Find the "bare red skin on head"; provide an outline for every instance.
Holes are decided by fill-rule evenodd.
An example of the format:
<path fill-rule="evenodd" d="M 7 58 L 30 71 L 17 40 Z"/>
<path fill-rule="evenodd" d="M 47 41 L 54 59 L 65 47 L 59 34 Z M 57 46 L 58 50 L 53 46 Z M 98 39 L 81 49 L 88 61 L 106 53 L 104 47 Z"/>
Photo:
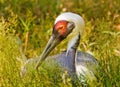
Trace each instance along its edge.
<path fill-rule="evenodd" d="M 57 32 L 64 36 L 67 31 L 66 28 L 67 30 L 67 24 L 68 22 L 64 20 L 60 20 L 62 21 L 59 21 L 55 24 L 54 29 L 57 31 L 59 31 Z"/>

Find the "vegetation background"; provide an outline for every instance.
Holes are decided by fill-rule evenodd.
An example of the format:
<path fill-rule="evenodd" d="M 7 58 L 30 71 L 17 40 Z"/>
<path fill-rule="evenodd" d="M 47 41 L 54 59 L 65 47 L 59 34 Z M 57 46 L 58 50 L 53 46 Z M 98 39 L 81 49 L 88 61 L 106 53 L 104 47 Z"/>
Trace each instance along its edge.
<path fill-rule="evenodd" d="M 91 53 L 100 61 L 101 69 L 97 76 L 98 79 L 96 83 L 94 82 L 89 84 L 88 86 L 93 87 L 120 87 L 120 0 L 0 0 L 0 87 L 80 87 L 81 85 L 79 82 L 73 83 L 68 79 L 70 78 L 66 78 L 64 83 L 58 68 L 53 68 L 55 67 L 49 68 L 51 67 L 47 68 L 47 66 L 42 66 L 40 73 L 35 74 L 31 74 L 27 79 L 26 77 L 24 81 L 21 80 L 20 75 L 20 70 L 23 63 L 22 57 L 25 56 L 22 54 L 25 54 L 28 59 L 30 58 L 37 57 L 40 55 L 44 48 L 52 32 L 52 27 L 55 19 L 60 13 L 68 11 L 78 13 L 84 18 L 86 26 L 85 29 L 83 36 L 80 42 L 80 46 L 77 48 L 80 50 Z M 66 49 L 67 41 L 64 41 L 66 42 L 60 44 L 51 54 L 56 54 Z M 20 38 L 21 42 L 21 44 L 19 40 L 18 42 L 18 37 Z"/>

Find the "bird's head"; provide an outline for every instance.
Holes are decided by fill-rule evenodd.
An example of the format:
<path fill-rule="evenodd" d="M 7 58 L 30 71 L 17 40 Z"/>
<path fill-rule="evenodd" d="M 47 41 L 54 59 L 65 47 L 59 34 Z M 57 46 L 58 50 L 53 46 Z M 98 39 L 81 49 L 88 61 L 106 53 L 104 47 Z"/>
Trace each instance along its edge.
<path fill-rule="evenodd" d="M 79 15 L 74 13 L 68 12 L 64 13 L 63 13 L 56 18 L 54 25 L 53 31 L 56 30 L 58 30 L 58 33 L 60 29 L 61 32 L 59 33 L 64 33 L 64 34 L 70 31 L 70 33 L 66 36 L 70 36 L 72 38 L 77 35 L 78 35 L 79 32 L 81 36 L 82 35 L 85 24 L 83 18 Z M 71 32 L 70 30 L 71 28 Z M 54 32 L 53 33 L 54 35 Z"/>
<path fill-rule="evenodd" d="M 83 18 L 79 15 L 74 13 L 68 12 L 64 12 L 66 13 L 63 13 L 57 17 L 54 24 L 53 29 L 52 35 L 48 43 L 41 56 L 35 68 L 38 68 L 39 66 L 48 55 L 56 46 L 57 45 L 63 40 L 66 38 L 72 39 L 73 38 L 74 38 L 79 35 L 81 36 L 83 32 L 84 26 L 85 26 Z"/>

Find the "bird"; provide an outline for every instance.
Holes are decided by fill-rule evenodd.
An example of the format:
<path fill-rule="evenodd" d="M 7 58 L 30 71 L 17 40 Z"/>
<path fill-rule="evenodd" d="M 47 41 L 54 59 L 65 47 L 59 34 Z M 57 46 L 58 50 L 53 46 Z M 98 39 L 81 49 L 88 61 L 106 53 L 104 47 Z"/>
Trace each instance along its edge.
<path fill-rule="evenodd" d="M 96 67 L 97 65 L 98 67 L 98 61 L 95 57 L 90 54 L 85 52 L 79 51 L 77 49 L 79 45 L 81 37 L 82 37 L 85 26 L 85 23 L 83 18 L 79 15 L 75 13 L 71 12 L 63 12 L 65 13 L 61 13 L 55 20 L 53 27 L 52 35 L 51 35 L 50 39 L 47 44 L 41 55 L 37 58 L 33 58 L 26 61 L 25 65 L 22 67 L 21 72 L 22 74 L 27 71 L 26 67 L 28 66 L 26 65 L 31 65 L 36 71 L 39 68 L 44 61 L 53 60 L 58 64 L 59 64 L 62 69 L 67 71 L 70 76 L 74 75 L 74 74 L 78 76 L 76 77 L 80 77 L 83 76 L 89 78 L 90 80 L 94 78 L 95 77 Z M 68 39 L 69 41 L 68 40 L 67 50 L 62 52 L 59 54 L 51 56 L 48 56 L 53 49 L 59 44 L 63 41 L 65 40 L 63 39 Z"/>

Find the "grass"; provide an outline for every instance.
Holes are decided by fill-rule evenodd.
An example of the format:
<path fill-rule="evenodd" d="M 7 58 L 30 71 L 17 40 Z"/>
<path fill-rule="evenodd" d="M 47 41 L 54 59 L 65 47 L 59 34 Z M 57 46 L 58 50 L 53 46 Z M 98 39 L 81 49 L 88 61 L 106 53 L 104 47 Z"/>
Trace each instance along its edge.
<path fill-rule="evenodd" d="M 21 60 L 23 56 L 21 54 L 19 50 L 20 48 L 17 41 L 17 37 L 20 37 L 22 44 L 22 48 L 23 52 L 27 57 L 28 58 L 38 57 L 40 55 L 44 48 L 51 34 L 52 30 L 53 23 L 56 17 L 61 13 L 65 11 L 69 11 L 77 13 L 81 15 L 84 19 L 86 23 L 86 25 L 84 33 L 79 46 L 78 49 L 83 51 L 92 53 L 100 62 L 101 68 L 98 72 L 97 77 L 98 78 L 97 83 L 89 83 L 89 87 L 119 87 L 120 85 L 120 29 L 120 7 L 120 1 L 118 0 L 99 0 L 101 1 L 93 0 L 79 0 L 54 0 L 50 1 L 44 0 L 19 0 L 21 1 L 15 0 L 0 0 L 0 86 L 3 87 L 38 87 L 36 86 L 43 87 L 73 87 L 77 86 L 77 87 L 81 86 L 81 83 L 77 82 L 71 83 L 70 78 L 67 77 L 64 83 L 61 74 L 61 72 L 57 66 L 52 66 L 48 68 L 48 66 L 44 66 L 44 63 L 40 69 L 40 72 L 36 72 L 32 73 L 27 77 L 23 80 L 22 81 L 19 74 L 22 64 Z M 64 41 L 66 42 L 60 44 L 51 54 L 56 54 L 66 49 L 67 41 Z"/>

